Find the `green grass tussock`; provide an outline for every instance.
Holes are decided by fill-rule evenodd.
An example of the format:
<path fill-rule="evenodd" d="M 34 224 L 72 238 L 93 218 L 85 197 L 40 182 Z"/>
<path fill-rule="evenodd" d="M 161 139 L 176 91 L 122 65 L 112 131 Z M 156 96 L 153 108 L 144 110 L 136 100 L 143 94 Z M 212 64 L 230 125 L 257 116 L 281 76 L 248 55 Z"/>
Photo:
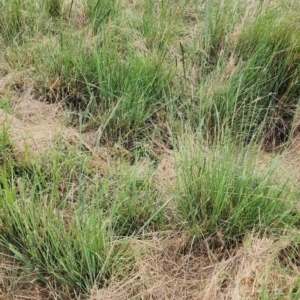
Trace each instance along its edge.
<path fill-rule="evenodd" d="M 74 156 L 71 151 L 53 153 L 41 164 L 34 163 L 26 168 L 16 164 L 6 164 L 1 171 L 0 190 L 1 207 L 0 220 L 0 243 L 20 263 L 35 277 L 37 281 L 51 288 L 57 288 L 62 291 L 66 289 L 71 293 L 76 292 L 87 292 L 94 287 L 100 287 L 111 278 L 123 278 L 130 275 L 135 266 L 135 254 L 131 249 L 129 237 L 141 230 L 146 231 L 157 229 L 164 224 L 165 219 L 162 208 L 163 204 L 149 177 L 138 178 L 138 174 L 134 172 L 128 174 L 128 170 L 123 170 L 120 175 L 110 174 L 103 178 L 96 173 L 91 172 L 87 167 L 88 161 L 79 159 Z"/>
<path fill-rule="evenodd" d="M 295 110 L 298 104 L 299 84 L 299 56 L 298 33 L 294 29 L 294 24 L 299 22 L 292 12 L 286 19 L 278 21 L 277 17 L 278 11 L 277 8 L 275 11 L 271 10 L 267 13 L 256 20 L 246 25 L 244 30 L 241 34 L 237 43 L 236 54 L 244 63 L 242 63 L 229 85 L 229 91 L 235 93 L 239 107 L 247 106 L 247 109 L 255 111 L 256 117 L 253 125 L 253 129 L 263 122 L 267 115 L 264 133 L 266 140 L 270 139 L 278 143 L 286 141 L 292 128 L 293 121 Z"/>
<path fill-rule="evenodd" d="M 53 171 L 45 177 L 45 171 L 37 166 L 21 174 L 16 179 L 15 171 L 5 174 L 3 169 L 1 176 L 1 245 L 9 250 L 16 260 L 20 262 L 31 271 L 38 281 L 48 286 L 57 285 L 59 289 L 67 288 L 71 293 L 75 290 L 88 292 L 93 286 L 100 286 L 112 276 L 121 276 L 124 270 L 130 271 L 134 266 L 134 258 L 131 251 L 129 242 L 124 239 L 115 238 L 110 220 L 104 213 L 101 206 L 102 200 L 99 196 L 104 192 L 97 189 L 98 185 L 94 187 L 93 193 L 89 193 L 84 189 L 82 179 L 79 185 L 78 191 L 73 191 L 74 175 L 80 176 L 75 168 L 70 170 L 71 174 L 66 178 L 60 171 L 66 172 L 61 162 L 57 167 L 53 159 L 52 164 Z M 71 202 L 70 193 L 74 194 L 71 200 L 76 202 Z"/>
<path fill-rule="evenodd" d="M 298 226 L 300 216 L 296 212 L 296 195 L 288 189 L 287 183 L 276 182 L 275 169 L 271 166 L 262 172 L 255 169 L 257 164 L 246 148 L 242 150 L 234 146 L 234 143 L 227 144 L 223 147 L 216 145 L 204 152 L 199 144 L 194 143 L 183 148 L 178 170 L 179 185 L 178 208 L 185 228 L 198 238 L 206 237 L 218 233 L 220 238 L 227 242 L 234 242 L 242 240 L 245 235 L 254 229 L 262 233 L 271 233 L 280 234 L 288 227 Z"/>
<path fill-rule="evenodd" d="M 133 266 L 134 260 L 127 241 L 113 240 L 111 231 L 99 212 L 89 208 L 84 208 L 84 213 L 80 210 L 70 219 L 66 221 L 62 216 L 63 212 L 42 209 L 35 203 L 24 203 L 16 205 L 10 203 L 4 208 L 6 217 L 1 216 L 3 221 L 1 228 L 2 235 L 1 244 L 10 251 L 15 258 L 29 268 L 38 281 L 46 285 L 50 285 L 49 279 L 54 279 L 58 287 L 67 288 L 71 291 L 78 290 L 87 292 L 94 286 L 100 286 L 113 275 L 121 274 L 125 268 L 128 272 Z"/>

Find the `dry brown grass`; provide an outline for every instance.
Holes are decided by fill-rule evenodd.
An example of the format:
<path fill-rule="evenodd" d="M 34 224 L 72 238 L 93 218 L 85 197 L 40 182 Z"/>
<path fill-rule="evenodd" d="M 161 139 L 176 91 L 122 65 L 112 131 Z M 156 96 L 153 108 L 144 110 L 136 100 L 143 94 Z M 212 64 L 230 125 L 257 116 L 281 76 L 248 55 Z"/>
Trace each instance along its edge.
<path fill-rule="evenodd" d="M 186 248 L 185 237 L 175 233 L 171 233 L 166 238 L 154 234 L 151 239 L 146 239 L 139 241 L 135 241 L 135 246 L 140 254 L 137 271 L 135 275 L 122 282 L 111 283 L 107 288 L 93 290 L 90 300 L 126 299 L 205 299 L 209 300 L 218 299 L 260 299 L 264 290 L 267 295 L 274 294 L 284 298 L 293 288 L 298 277 L 299 267 L 295 264 L 290 264 L 288 268 L 284 268 L 279 254 L 291 243 L 292 237 L 275 241 L 266 237 L 260 238 L 250 234 L 239 247 L 225 252 L 223 248 L 213 249 L 209 242 L 203 242 L 194 249 Z"/>
<path fill-rule="evenodd" d="M 57 119 L 58 108 L 53 106 L 52 107 L 33 99 L 28 95 L 24 94 L 18 101 L 15 108 L 17 112 L 18 118 L 10 114 L 6 114 L 3 110 L 0 110 L 0 125 L 4 124 L 8 128 L 9 136 L 14 148 L 16 158 L 21 159 L 31 159 L 31 156 L 39 155 L 52 147 L 54 142 L 61 130 L 59 123 Z"/>
<path fill-rule="evenodd" d="M 0 108 L 0 126 L 5 126 L 8 130 L 10 140 L 13 144 L 15 157 L 19 160 L 29 162 L 33 159 L 43 157 L 45 154 L 56 146 L 58 142 L 71 143 L 77 146 L 80 145 L 91 155 L 91 167 L 95 167 L 102 171 L 106 171 L 108 167 L 109 157 L 108 150 L 104 147 L 96 149 L 90 144 L 91 141 L 87 138 L 82 138 L 76 129 L 64 125 L 66 116 L 60 103 L 50 104 L 45 102 L 41 99 L 37 99 L 32 88 L 28 88 L 19 96 L 14 96 L 11 101 L 12 106 L 11 110 L 12 114 L 6 113 Z M 9 74 L 0 81 L 0 91 L 6 87 L 12 79 Z"/>
<path fill-rule="evenodd" d="M 260 152 L 257 163 L 257 171 L 263 171 L 268 165 L 272 164 L 276 164 L 276 176 L 279 182 L 283 183 L 288 181 L 291 189 L 297 189 L 299 185 L 300 179 L 299 169 L 300 161 L 300 139 L 298 135 L 295 135 L 291 140 L 283 144 L 274 151 L 270 152 Z"/>

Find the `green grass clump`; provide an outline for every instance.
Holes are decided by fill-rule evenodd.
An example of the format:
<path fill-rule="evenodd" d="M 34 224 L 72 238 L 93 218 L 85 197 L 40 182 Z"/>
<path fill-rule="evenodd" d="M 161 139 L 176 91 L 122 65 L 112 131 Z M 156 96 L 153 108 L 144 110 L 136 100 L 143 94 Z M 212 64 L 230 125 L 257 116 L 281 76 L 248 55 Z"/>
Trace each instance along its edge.
<path fill-rule="evenodd" d="M 178 209 L 186 229 L 198 237 L 206 237 L 217 233 L 225 241 L 240 241 L 248 231 L 256 230 L 263 233 L 267 232 L 280 233 L 288 226 L 295 226 L 299 219 L 299 215 L 295 212 L 295 195 L 290 191 L 286 183 L 275 182 L 274 170 L 270 167 L 263 172 L 259 172 L 255 169 L 256 163 L 251 159 L 247 150 L 240 150 L 231 145 L 213 147 L 205 152 L 196 144 L 182 150 L 182 160 L 179 165 L 178 174 L 180 180 L 181 194 L 178 198 Z"/>
<path fill-rule="evenodd" d="M 293 12 L 288 13 L 289 17 L 278 20 L 278 8 L 270 10 L 253 20 L 248 21 L 239 37 L 234 53 L 235 58 L 238 63 L 236 72 L 229 78 L 225 93 L 221 96 L 216 96 L 216 108 L 220 119 L 224 121 L 228 120 L 235 129 L 243 132 L 248 136 L 248 140 L 256 134 L 267 143 L 277 145 L 288 140 L 293 126 L 295 110 L 298 104 L 299 84 L 299 52 L 298 33 L 294 29 L 294 23 L 299 21 Z"/>
<path fill-rule="evenodd" d="M 181 97 L 185 100 L 180 107 L 182 113 L 186 114 L 188 121 L 196 130 L 200 127 L 212 138 L 217 137 L 226 127 L 230 127 L 235 136 L 239 135 L 246 144 L 253 139 L 263 140 L 267 146 L 277 146 L 287 141 L 294 131 L 295 112 L 298 105 L 299 83 L 299 52 L 298 33 L 294 25 L 299 23 L 299 18 L 293 11 L 297 11 L 298 5 L 294 3 L 289 5 L 285 11 L 284 16 L 280 14 L 283 3 L 272 6 L 266 4 L 250 6 L 239 1 L 231 1 L 219 3 L 212 1 L 206 1 L 202 13 L 205 20 L 201 30 L 203 39 L 197 47 L 185 46 L 186 51 L 185 56 L 186 80 L 188 80 L 189 68 L 199 69 L 198 80 L 194 86 L 190 95 L 186 86 Z"/>
<path fill-rule="evenodd" d="M 128 242 L 114 240 L 109 225 L 105 220 L 100 212 L 91 207 L 78 210 L 77 214 L 69 216 L 67 211 L 52 210 L 43 208 L 32 201 L 27 204 L 23 199 L 23 203 L 2 203 L 3 210 L 1 228 L 1 244 L 11 252 L 19 262 L 23 263 L 35 275 L 37 280 L 48 285 L 54 284 L 67 288 L 71 291 L 88 291 L 95 285 L 100 287 L 108 279 L 112 276 L 122 276 L 124 268 L 128 271 L 134 260 L 129 251 Z M 51 277 L 53 282 L 48 282 Z"/>
<path fill-rule="evenodd" d="M 81 111 L 86 124 L 89 119 L 92 123 L 89 127 L 98 127 L 105 142 L 110 139 L 117 140 L 122 136 L 122 140 L 140 138 L 148 127 L 150 132 L 154 125 L 157 111 L 165 108 L 173 75 L 170 70 L 166 70 L 160 57 L 136 57 L 132 54 L 124 60 L 115 48 L 111 48 L 109 52 L 99 47 L 93 51 L 84 48 L 80 41 L 74 42 L 66 38 L 63 43 L 62 50 L 53 57 L 48 57 L 49 69 L 52 74 L 52 78 L 59 78 L 60 82 L 59 90 L 53 95 L 54 99 L 48 99 L 52 102 L 56 97 L 66 99 L 69 106 Z M 56 63 L 50 64 L 54 59 Z"/>
<path fill-rule="evenodd" d="M 156 116 L 155 112 L 164 108 L 165 98 L 168 93 L 172 75 L 164 69 L 160 60 L 154 57 L 150 59 L 130 57 L 127 62 L 123 63 L 117 58 L 110 65 L 102 59 L 97 57 L 99 98 L 99 105 L 103 106 L 104 110 L 111 112 L 107 117 L 107 122 L 101 126 L 106 125 L 104 129 L 108 138 L 118 139 L 122 135 L 123 141 L 127 138 L 133 139 L 141 137 L 146 130 L 152 128 L 151 120 L 155 121 Z M 111 74 L 118 74 L 112 77 Z M 103 100 L 100 99 L 103 94 Z"/>
<path fill-rule="evenodd" d="M 122 170 L 118 176 L 112 173 L 103 178 L 88 168 L 89 161 L 68 150 L 62 148 L 60 152 L 53 153 L 38 163 L 34 162 L 26 168 L 21 169 L 11 164 L 2 169 L 0 175 L 0 199 L 1 203 L 0 224 L 0 243 L 20 263 L 41 283 L 53 289 L 56 285 L 60 291 L 67 289 L 70 293 L 77 292 L 88 292 L 91 288 L 96 286 L 101 287 L 107 280 L 129 276 L 135 265 L 135 258 L 134 253 L 130 248 L 130 240 L 123 237 L 128 236 L 152 229 L 157 229 L 164 224 L 163 205 L 159 194 L 151 182 L 151 176 L 141 177 L 134 171 Z"/>
<path fill-rule="evenodd" d="M 113 218 L 105 212 L 101 196 L 105 189 L 105 182 L 101 184 L 97 182 L 99 178 L 94 178 L 85 173 L 84 168 L 77 168 L 67 169 L 73 164 L 70 157 L 61 161 L 58 154 L 51 159 L 51 170 L 47 170 L 47 166 L 41 167 L 33 164 L 25 176 L 25 172 L 17 174 L 12 166 L 8 166 L 1 171 L 0 192 L 1 205 L 0 224 L 0 237 L 1 245 L 11 253 L 17 261 L 26 267 L 39 282 L 51 287 L 56 287 L 60 290 L 66 289 L 70 292 L 88 292 L 91 288 L 96 286 L 101 287 L 105 281 L 114 276 L 119 277 L 128 276 L 134 266 L 134 257 L 128 241 L 115 237 L 112 224 Z M 78 180 L 78 188 L 74 186 L 74 180 Z M 90 184 L 91 180 L 98 184 Z M 86 163 L 81 161 L 81 167 Z"/>

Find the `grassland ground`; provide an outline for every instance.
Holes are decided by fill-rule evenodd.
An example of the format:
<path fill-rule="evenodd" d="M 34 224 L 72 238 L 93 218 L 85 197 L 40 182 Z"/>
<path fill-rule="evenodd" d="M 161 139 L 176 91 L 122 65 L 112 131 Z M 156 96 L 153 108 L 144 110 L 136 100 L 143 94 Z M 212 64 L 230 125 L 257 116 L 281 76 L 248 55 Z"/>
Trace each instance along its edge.
<path fill-rule="evenodd" d="M 291 0 L 258 1 L 252 0 L 180 0 L 176 1 L 130 0 L 45 0 L 0 0 L 0 299 L 85 299 L 90 300 L 123 299 L 234 299 L 300 299 L 300 262 L 299 164 L 300 30 L 299 3 Z"/>

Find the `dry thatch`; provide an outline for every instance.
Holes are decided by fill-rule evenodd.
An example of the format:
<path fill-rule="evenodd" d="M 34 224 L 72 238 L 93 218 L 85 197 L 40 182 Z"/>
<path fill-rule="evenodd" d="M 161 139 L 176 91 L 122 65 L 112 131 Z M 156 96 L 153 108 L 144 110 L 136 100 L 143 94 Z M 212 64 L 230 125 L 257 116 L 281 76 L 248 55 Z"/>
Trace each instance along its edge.
<path fill-rule="evenodd" d="M 283 240 L 275 241 L 266 237 L 262 238 L 250 235 L 245 239 L 243 244 L 238 248 L 228 251 L 213 249 L 208 241 L 203 243 L 195 249 L 185 249 L 184 236 L 173 234 L 166 238 L 160 238 L 155 235 L 149 240 L 136 241 L 135 247 L 139 248 L 140 254 L 137 271 L 135 275 L 122 282 L 111 283 L 107 288 L 93 290 L 90 300 L 129 299 L 169 299 L 194 299 L 205 299 L 209 300 L 218 299 L 260 299 L 264 290 L 267 295 L 283 296 L 291 291 L 298 277 L 299 267 L 291 263 L 288 269 L 282 267 L 282 258 L 279 254 L 291 243 L 292 238 Z"/>

